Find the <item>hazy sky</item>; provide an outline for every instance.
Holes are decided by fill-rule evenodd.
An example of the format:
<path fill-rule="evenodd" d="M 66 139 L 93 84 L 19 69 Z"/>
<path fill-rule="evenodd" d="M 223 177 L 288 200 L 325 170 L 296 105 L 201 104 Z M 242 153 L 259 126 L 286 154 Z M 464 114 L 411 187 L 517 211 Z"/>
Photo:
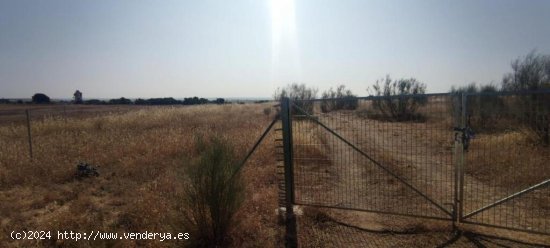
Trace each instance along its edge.
<path fill-rule="evenodd" d="M 30 97 L 34 92 L 43 92 L 54 98 L 69 98 L 76 89 L 82 90 L 85 98 L 187 96 L 216 97 L 270 97 L 276 87 L 293 82 L 305 83 L 323 90 L 343 83 L 359 95 L 367 95 L 365 88 L 389 73 L 393 78 L 414 77 L 427 84 L 429 92 L 445 92 L 453 85 L 461 85 L 474 81 L 482 83 L 499 83 L 504 73 L 510 71 L 510 61 L 535 49 L 540 53 L 550 54 L 550 1 L 540 0 L 448 1 L 286 0 L 198 0 L 194 1 L 80 0 L 0 0 L 0 98 Z"/>

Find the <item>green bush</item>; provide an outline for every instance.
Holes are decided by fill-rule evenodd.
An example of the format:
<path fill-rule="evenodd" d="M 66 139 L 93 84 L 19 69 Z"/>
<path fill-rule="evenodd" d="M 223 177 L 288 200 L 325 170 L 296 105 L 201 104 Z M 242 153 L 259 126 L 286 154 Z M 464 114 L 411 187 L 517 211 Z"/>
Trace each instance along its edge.
<path fill-rule="evenodd" d="M 356 96 L 350 90 L 346 90 L 344 85 L 340 85 L 334 91 L 331 87 L 328 91 L 323 92 L 322 97 L 323 99 L 321 103 L 321 108 L 322 112 L 328 112 L 336 110 L 355 110 L 358 105 L 358 100 Z"/>
<path fill-rule="evenodd" d="M 425 94 L 426 85 L 413 78 L 407 79 L 402 79 L 393 81 L 388 75 L 386 78 L 381 80 L 377 80 L 376 84 L 372 86 L 376 97 L 373 101 L 373 106 L 375 110 L 379 112 L 384 119 L 395 121 L 422 120 L 423 116 L 417 112 L 419 107 L 427 104 L 427 98 L 421 94 Z"/>
<path fill-rule="evenodd" d="M 244 198 L 244 186 L 239 171 L 239 162 L 236 158 L 233 146 L 226 139 L 216 136 L 212 136 L 206 142 L 201 138 L 196 138 L 196 148 L 199 155 L 198 159 L 193 161 L 187 170 L 187 177 L 189 184 L 185 191 L 185 197 L 184 202 L 186 209 L 185 216 L 186 230 L 189 230 L 191 238 L 191 246 L 196 247 L 218 247 L 228 245 L 229 240 L 227 238 L 229 231 L 235 224 L 234 216 L 240 207 Z"/>

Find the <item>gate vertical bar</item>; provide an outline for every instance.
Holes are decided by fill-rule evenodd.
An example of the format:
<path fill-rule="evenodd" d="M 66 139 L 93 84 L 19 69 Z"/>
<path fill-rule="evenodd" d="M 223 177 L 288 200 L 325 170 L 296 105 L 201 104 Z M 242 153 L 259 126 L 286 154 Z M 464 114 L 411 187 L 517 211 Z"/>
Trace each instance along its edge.
<path fill-rule="evenodd" d="M 460 190 L 459 201 L 459 208 L 458 217 L 461 221 L 464 214 L 464 187 L 465 189 L 464 180 L 464 162 L 465 164 L 464 155 L 464 139 L 460 138 L 459 161 L 459 180 L 458 182 Z M 462 135 L 465 135 L 465 131 L 467 127 L 467 97 L 468 95 L 462 92 L 461 97 L 461 115 L 460 122 L 461 120 Z"/>
<path fill-rule="evenodd" d="M 27 130 L 28 135 L 29 151 L 30 158 L 32 161 L 33 157 L 32 140 L 31 132 L 30 119 L 30 113 L 28 109 L 25 110 L 26 114 Z"/>
<path fill-rule="evenodd" d="M 460 167 L 459 154 L 461 154 L 460 149 L 462 149 L 459 141 L 459 137 L 460 133 L 457 128 L 460 128 L 461 108 L 462 105 L 461 100 L 461 95 L 455 94 L 451 96 L 451 102 L 453 119 L 452 124 L 454 128 L 454 148 L 453 152 L 454 176 L 454 188 L 453 211 L 453 229 L 456 230 L 456 226 L 460 220 L 459 208 L 460 202 L 459 198 L 460 190 L 459 179 L 460 171 Z"/>
<path fill-rule="evenodd" d="M 294 197 L 293 167 L 292 148 L 292 133 L 291 106 L 290 99 L 286 97 L 282 99 L 281 106 L 281 117 L 283 133 L 284 166 L 285 189 L 286 207 L 286 235 L 285 239 L 286 247 L 297 247 L 297 233 L 296 218 L 293 211 Z"/>

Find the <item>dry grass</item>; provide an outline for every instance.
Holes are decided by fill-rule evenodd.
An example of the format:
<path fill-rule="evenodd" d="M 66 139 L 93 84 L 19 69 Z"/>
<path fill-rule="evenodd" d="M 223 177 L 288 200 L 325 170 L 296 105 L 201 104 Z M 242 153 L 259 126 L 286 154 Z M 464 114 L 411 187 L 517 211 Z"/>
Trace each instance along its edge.
<path fill-rule="evenodd" d="M 269 123 L 262 110 L 268 105 L 241 105 L 170 107 L 139 109 L 116 114 L 68 118 L 50 117 L 32 124 L 34 159 L 29 161 L 25 126 L 20 124 L 9 124 L 0 126 L 0 216 L 2 233 L 8 233 L 12 230 L 69 230 L 87 232 L 91 231 L 184 232 L 181 213 L 184 182 L 183 170 L 189 158 L 194 157 L 193 135 L 198 132 L 219 133 L 230 138 L 238 154 L 243 156 L 252 145 Z M 247 198 L 238 217 L 240 224 L 231 235 L 234 246 L 256 246 L 261 243 L 271 247 L 277 246 L 277 221 L 273 211 L 277 205 L 275 159 L 272 153 L 272 137 L 268 137 L 263 145 L 249 161 L 243 173 L 247 187 Z M 30 242 L 14 242 L 5 235 L 0 235 L 0 247 L 59 245 L 63 247 L 120 246 L 179 247 L 186 242 L 133 241 L 99 242 L 74 241 Z M 84 161 L 99 166 L 100 177 L 77 180 L 73 177 L 78 161 Z"/>
<path fill-rule="evenodd" d="M 315 188 L 319 190 L 327 190 L 332 184 L 338 180 L 336 171 L 332 164 L 330 156 L 331 152 L 330 147 L 327 143 L 327 139 L 326 135 L 316 124 L 311 121 L 305 120 L 300 120 L 295 122 L 295 126 L 296 131 L 301 131 L 295 133 L 293 138 L 294 154 L 295 179 L 296 180 L 297 187 L 304 187 L 305 186 Z"/>
<path fill-rule="evenodd" d="M 550 172 L 548 169 L 548 161 L 550 161 L 550 148 L 537 144 L 535 135 L 527 130 L 520 130 L 508 132 L 488 135 L 479 135 L 471 141 L 471 145 L 469 151 L 465 153 L 466 173 L 485 183 L 495 186 L 518 189 L 533 185 L 541 182 L 546 179 L 550 178 Z"/>

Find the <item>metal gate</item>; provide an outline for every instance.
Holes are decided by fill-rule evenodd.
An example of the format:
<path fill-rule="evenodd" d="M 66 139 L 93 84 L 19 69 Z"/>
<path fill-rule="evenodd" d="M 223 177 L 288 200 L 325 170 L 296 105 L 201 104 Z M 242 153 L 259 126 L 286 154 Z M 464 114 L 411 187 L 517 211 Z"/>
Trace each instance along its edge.
<path fill-rule="evenodd" d="M 550 235 L 550 150 L 547 137 L 550 117 L 550 92 L 526 93 L 433 94 L 387 97 L 370 97 L 293 101 L 283 98 L 281 112 L 285 142 L 285 160 L 287 199 L 290 204 L 364 211 L 445 220 L 458 224 L 463 223 L 498 227 Z"/>

